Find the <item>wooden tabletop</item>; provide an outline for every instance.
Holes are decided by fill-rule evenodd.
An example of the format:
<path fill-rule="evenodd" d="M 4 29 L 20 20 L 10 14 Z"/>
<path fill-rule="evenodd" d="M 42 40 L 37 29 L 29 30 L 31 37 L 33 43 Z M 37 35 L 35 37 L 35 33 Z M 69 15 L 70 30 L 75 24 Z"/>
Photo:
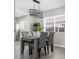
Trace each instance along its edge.
<path fill-rule="evenodd" d="M 35 37 L 35 36 L 27 36 L 23 38 L 23 40 L 28 40 L 29 38 L 30 40 L 35 40 L 41 37 Z M 22 38 L 21 39 L 22 39 Z"/>

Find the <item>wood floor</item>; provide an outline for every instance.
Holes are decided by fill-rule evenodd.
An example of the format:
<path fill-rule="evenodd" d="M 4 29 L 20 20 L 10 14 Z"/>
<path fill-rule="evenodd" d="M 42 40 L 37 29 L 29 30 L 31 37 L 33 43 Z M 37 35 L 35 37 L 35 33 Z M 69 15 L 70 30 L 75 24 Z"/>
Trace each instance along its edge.
<path fill-rule="evenodd" d="M 65 59 L 65 49 L 63 48 L 58 47 L 54 47 L 54 52 L 49 51 L 51 52 L 45 56 L 44 50 L 41 51 L 41 55 L 40 59 Z M 32 59 L 32 57 L 33 56 L 29 55 L 29 47 L 27 46 L 25 46 L 24 54 L 22 56 L 20 53 L 20 41 L 15 41 L 14 44 L 14 59 Z"/>

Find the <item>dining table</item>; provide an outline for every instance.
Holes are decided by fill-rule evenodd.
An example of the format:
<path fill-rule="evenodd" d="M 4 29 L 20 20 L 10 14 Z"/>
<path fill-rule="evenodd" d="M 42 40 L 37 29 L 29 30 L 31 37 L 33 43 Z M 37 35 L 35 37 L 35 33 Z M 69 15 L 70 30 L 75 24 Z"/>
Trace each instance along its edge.
<path fill-rule="evenodd" d="M 39 37 L 32 36 L 29 36 L 25 37 L 25 39 L 21 39 L 21 51 L 23 46 L 23 41 L 30 40 L 32 40 L 34 43 L 33 44 L 32 57 L 34 59 L 38 59 L 39 58 L 38 55 L 38 40 L 41 38 Z M 51 44 L 51 51 L 53 51 L 53 44 Z"/>

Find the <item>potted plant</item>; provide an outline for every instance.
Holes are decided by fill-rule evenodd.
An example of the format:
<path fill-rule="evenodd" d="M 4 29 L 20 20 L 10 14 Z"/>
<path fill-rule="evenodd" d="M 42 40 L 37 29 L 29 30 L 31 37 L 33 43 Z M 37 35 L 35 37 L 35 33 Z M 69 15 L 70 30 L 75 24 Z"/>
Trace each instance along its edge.
<path fill-rule="evenodd" d="M 33 31 L 35 32 L 34 36 L 35 35 L 39 36 L 40 35 L 40 31 L 43 29 L 40 23 L 39 22 L 35 22 L 33 25 Z"/>

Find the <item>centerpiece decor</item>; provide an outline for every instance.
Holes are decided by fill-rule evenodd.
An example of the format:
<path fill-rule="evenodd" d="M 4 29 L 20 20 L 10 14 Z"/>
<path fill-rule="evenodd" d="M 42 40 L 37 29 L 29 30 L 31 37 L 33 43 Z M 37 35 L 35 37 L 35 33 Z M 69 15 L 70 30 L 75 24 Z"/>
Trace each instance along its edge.
<path fill-rule="evenodd" d="M 33 31 L 35 32 L 34 35 L 36 36 L 40 36 L 40 33 L 42 30 L 43 29 L 41 24 L 39 22 L 35 22 L 33 25 Z"/>

